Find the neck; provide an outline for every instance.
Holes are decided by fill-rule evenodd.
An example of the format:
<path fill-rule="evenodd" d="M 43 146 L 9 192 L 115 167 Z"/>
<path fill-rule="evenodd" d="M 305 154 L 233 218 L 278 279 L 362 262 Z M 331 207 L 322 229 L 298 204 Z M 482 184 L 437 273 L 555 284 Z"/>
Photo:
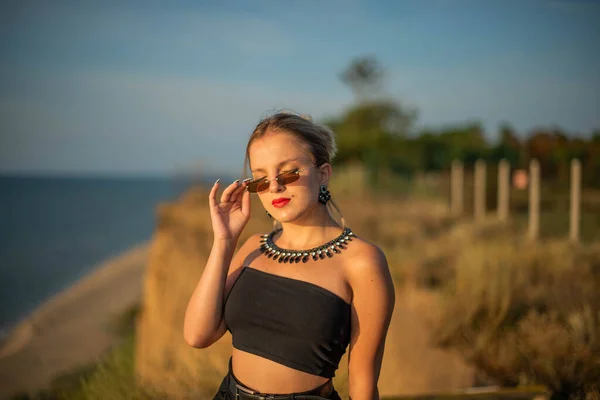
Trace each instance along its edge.
<path fill-rule="evenodd" d="M 277 245 L 282 248 L 301 250 L 316 247 L 338 236 L 341 232 L 341 227 L 330 215 L 326 207 L 319 203 L 317 206 L 295 221 L 282 224 L 283 231 L 273 238 Z"/>

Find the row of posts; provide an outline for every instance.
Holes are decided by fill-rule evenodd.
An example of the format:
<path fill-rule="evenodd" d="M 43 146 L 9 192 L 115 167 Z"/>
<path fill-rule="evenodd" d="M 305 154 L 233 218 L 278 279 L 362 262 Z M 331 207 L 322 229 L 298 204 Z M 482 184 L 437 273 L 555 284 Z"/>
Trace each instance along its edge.
<path fill-rule="evenodd" d="M 529 209 L 528 234 L 530 238 L 537 239 L 539 235 L 540 215 L 540 168 L 538 160 L 532 159 L 529 168 L 528 186 L 529 190 Z M 571 163 L 570 218 L 570 240 L 579 241 L 581 201 L 581 162 L 575 158 Z M 500 160 L 498 167 L 497 218 L 501 221 L 507 221 L 509 217 L 509 211 L 511 180 L 510 165 L 507 160 Z M 474 221 L 481 221 L 486 215 L 486 165 L 483 160 L 479 160 L 475 163 L 474 178 Z M 451 211 L 456 216 L 462 216 L 464 209 L 464 171 L 462 162 L 456 160 L 452 163 L 451 172 Z"/>

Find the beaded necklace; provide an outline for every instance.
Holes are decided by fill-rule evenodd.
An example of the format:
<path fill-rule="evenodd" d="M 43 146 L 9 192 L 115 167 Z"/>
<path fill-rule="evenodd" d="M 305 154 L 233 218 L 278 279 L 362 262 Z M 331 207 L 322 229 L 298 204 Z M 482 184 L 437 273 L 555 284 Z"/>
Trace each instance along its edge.
<path fill-rule="evenodd" d="M 348 242 L 352 241 L 354 234 L 347 226 L 340 235 L 334 239 L 322 245 L 306 250 L 297 250 L 283 249 L 274 244 L 272 239 L 274 235 L 282 230 L 281 228 L 261 236 L 261 241 L 260 252 L 267 257 L 276 260 L 280 263 L 297 263 L 301 261 L 306 263 L 311 256 L 314 261 L 323 260 L 326 256 L 331 258 L 335 254 L 339 254 L 341 250 L 346 249 Z"/>

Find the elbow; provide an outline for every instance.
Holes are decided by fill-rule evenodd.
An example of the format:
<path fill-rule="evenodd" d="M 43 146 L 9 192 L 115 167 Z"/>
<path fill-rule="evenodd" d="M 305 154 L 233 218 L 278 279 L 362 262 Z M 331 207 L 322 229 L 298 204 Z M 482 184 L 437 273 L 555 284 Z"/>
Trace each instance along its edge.
<path fill-rule="evenodd" d="M 198 341 L 190 340 L 186 339 L 186 343 L 190 346 L 197 349 L 204 349 L 209 347 L 210 345 L 203 341 Z"/>
<path fill-rule="evenodd" d="M 206 329 L 202 326 L 200 326 L 189 320 L 186 324 L 184 321 L 183 332 L 184 341 L 190 346 L 198 349 L 207 348 L 220 339 L 224 335 L 226 328 L 223 321 L 216 330 L 214 329 Z"/>
<path fill-rule="evenodd" d="M 209 347 L 212 343 L 212 341 L 204 335 L 200 334 L 199 330 L 197 328 L 184 323 L 183 330 L 183 337 L 186 343 L 191 347 L 200 349 Z"/>
<path fill-rule="evenodd" d="M 208 347 L 213 343 L 211 343 L 207 340 L 197 335 L 195 335 L 188 333 L 184 331 L 184 339 L 186 343 L 190 346 L 194 348 L 203 349 Z"/>

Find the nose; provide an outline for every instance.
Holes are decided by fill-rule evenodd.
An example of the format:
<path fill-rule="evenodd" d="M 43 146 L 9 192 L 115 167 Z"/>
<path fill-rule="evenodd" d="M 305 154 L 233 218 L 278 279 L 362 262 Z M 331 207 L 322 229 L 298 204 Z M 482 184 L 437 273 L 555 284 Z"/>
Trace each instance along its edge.
<path fill-rule="evenodd" d="M 276 193 L 280 192 L 285 188 L 279 183 L 278 179 L 274 178 L 269 183 L 269 191 L 272 193 Z"/>

